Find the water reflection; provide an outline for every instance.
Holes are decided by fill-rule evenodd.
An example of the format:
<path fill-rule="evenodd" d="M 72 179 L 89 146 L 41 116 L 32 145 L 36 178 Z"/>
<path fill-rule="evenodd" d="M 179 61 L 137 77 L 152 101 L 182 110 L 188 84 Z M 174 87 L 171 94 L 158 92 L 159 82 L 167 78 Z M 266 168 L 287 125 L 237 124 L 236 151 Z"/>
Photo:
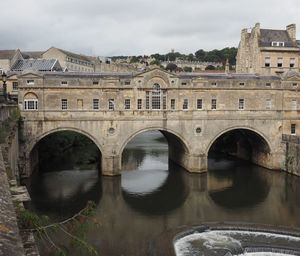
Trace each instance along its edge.
<path fill-rule="evenodd" d="M 102 194 L 101 180 L 99 177 L 98 170 L 63 170 L 65 171 L 49 172 L 36 174 L 31 180 L 29 192 L 33 201 L 28 206 L 28 207 L 42 214 L 46 213 L 50 216 L 56 219 L 63 219 L 73 215 L 86 206 L 87 201 L 91 200 L 99 204 Z"/>
<path fill-rule="evenodd" d="M 264 201 L 268 194 L 271 186 L 270 181 L 267 179 L 265 169 L 254 165 L 250 165 L 247 162 L 234 159 L 230 159 L 222 157 L 209 159 L 208 188 L 209 195 L 214 202 L 219 205 L 231 209 L 246 207 L 251 207 L 259 203 Z M 222 165 L 223 169 L 221 170 Z"/>
<path fill-rule="evenodd" d="M 198 225 L 204 222 L 222 222 L 226 221 L 237 222 L 247 222 L 300 227 L 300 178 L 280 172 L 271 171 L 252 165 L 221 158 L 210 161 L 210 169 L 208 173 L 202 174 L 191 174 L 176 165 L 168 164 L 168 147 L 161 134 L 152 132 L 139 135 L 126 147 L 123 157 L 123 169 L 121 177 L 99 177 L 96 171 L 80 171 L 76 170 L 60 172 L 56 171 L 39 175 L 31 181 L 30 193 L 33 199 L 32 204 L 33 209 L 40 213 L 56 218 L 66 218 L 85 206 L 87 200 L 94 200 L 97 204 L 95 218 L 101 221 L 101 226 L 99 230 L 90 230 L 88 235 L 90 244 L 102 255 L 118 256 L 123 255 L 129 256 L 152 255 L 172 255 L 173 251 L 167 249 L 173 238 L 166 235 L 182 226 L 191 226 Z M 70 255 L 76 255 L 76 251 L 70 251 Z"/>
<path fill-rule="evenodd" d="M 173 164 L 168 165 L 168 150 L 166 141 L 160 132 L 156 131 L 152 131 L 137 136 L 128 144 L 123 153 L 123 165 L 124 167 L 121 180 L 122 180 L 122 194 L 125 202 L 133 209 L 146 215 L 159 214 L 165 214 L 181 206 L 188 194 L 188 190 L 185 185 L 180 171 L 177 171 Z M 131 153 L 137 151 L 143 152 L 136 156 Z"/>

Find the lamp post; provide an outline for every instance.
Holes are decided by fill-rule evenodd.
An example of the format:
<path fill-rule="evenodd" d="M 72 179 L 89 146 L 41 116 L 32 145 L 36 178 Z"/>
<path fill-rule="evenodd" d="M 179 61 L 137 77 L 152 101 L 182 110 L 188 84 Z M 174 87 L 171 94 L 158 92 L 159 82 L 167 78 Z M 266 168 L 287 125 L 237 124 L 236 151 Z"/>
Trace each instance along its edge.
<path fill-rule="evenodd" d="M 6 82 L 7 76 L 5 72 L 2 74 L 3 88 L 3 92 L 4 100 L 7 101 L 7 87 Z"/>

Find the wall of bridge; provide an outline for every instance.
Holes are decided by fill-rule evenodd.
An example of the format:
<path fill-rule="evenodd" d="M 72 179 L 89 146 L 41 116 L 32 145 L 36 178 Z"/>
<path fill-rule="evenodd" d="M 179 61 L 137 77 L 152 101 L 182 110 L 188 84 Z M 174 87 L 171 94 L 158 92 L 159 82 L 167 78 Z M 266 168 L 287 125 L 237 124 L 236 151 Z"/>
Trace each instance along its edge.
<path fill-rule="evenodd" d="M 282 121 L 267 117 L 261 118 L 249 119 L 247 116 L 235 118 L 230 118 L 223 113 L 224 119 L 217 119 L 218 111 L 214 111 L 214 115 L 208 116 L 208 112 L 202 118 L 203 112 L 187 111 L 129 111 L 125 113 L 119 114 L 107 111 L 101 113 L 102 118 L 92 118 L 85 113 L 81 112 L 76 113 L 76 120 L 71 119 L 75 112 L 65 112 L 63 116 L 59 113 L 51 112 L 47 113 L 37 112 L 33 112 L 24 119 L 23 134 L 25 141 L 22 150 L 25 154 L 27 159 L 30 159 L 30 154 L 39 140 L 45 136 L 56 131 L 67 130 L 76 131 L 90 138 L 98 147 L 102 155 L 102 173 L 105 175 L 117 175 L 121 174 L 121 163 L 122 153 L 128 142 L 138 134 L 151 130 L 161 130 L 167 139 L 169 144 L 169 158 L 182 166 L 190 172 L 203 172 L 207 171 L 207 158 L 210 147 L 217 138 L 228 131 L 235 129 L 248 129 L 256 133 L 263 138 L 270 149 L 270 152 L 264 152 L 260 149 L 254 150 L 252 161 L 262 166 L 272 169 L 285 169 L 285 148 L 282 142 L 281 137 Z M 30 175 L 31 169 L 30 164 L 24 169 L 25 175 Z M 201 128 L 201 132 L 197 133 L 196 128 Z"/>

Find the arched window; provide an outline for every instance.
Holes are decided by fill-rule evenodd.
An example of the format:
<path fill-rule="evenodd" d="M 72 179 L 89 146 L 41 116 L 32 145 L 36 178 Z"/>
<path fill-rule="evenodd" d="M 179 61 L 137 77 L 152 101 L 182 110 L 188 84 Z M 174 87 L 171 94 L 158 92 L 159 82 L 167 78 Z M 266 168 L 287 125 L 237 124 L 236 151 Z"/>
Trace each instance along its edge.
<path fill-rule="evenodd" d="M 27 93 L 24 97 L 24 110 L 37 110 L 38 108 L 38 96 L 37 98 L 36 94 L 32 93 Z"/>
<path fill-rule="evenodd" d="M 152 91 L 152 109 L 157 110 L 159 110 L 161 107 L 160 101 L 161 99 L 161 92 L 160 85 L 157 83 L 156 82 L 153 86 Z"/>

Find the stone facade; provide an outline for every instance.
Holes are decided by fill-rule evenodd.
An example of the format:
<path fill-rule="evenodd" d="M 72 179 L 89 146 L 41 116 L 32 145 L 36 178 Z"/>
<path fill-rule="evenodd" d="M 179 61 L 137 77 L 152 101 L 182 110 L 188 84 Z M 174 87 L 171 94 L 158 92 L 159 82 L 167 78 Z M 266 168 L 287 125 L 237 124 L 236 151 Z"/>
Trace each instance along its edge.
<path fill-rule="evenodd" d="M 176 65 L 176 66 L 180 68 L 191 67 L 193 71 L 200 70 L 215 69 L 223 67 L 223 64 L 219 62 L 209 62 L 191 61 L 186 61 L 179 60 L 175 61 L 165 61 L 160 64 L 165 68 L 166 68 L 168 64 L 172 63 Z"/>
<path fill-rule="evenodd" d="M 88 136 L 100 148 L 102 159 L 102 174 L 115 175 L 120 174 L 121 168 L 121 158 L 123 150 L 127 144 L 135 135 L 148 130 L 160 130 L 166 137 L 169 143 L 169 157 L 180 165 L 192 172 L 201 172 L 207 170 L 207 156 L 213 142 L 221 135 L 231 130 L 242 129 L 247 133 L 253 145 L 252 161 L 258 164 L 271 169 L 285 169 L 285 149 L 282 143 L 282 134 L 290 134 L 292 124 L 295 129 L 294 134 L 299 134 L 300 121 L 298 112 L 300 100 L 298 92 L 300 85 L 300 76 L 292 74 L 283 77 L 273 76 L 258 76 L 254 74 L 212 74 L 184 73 L 174 74 L 158 69 L 155 69 L 135 75 L 131 73 L 57 73 L 39 74 L 27 73 L 19 76 L 19 106 L 24 123 L 23 135 L 26 142 L 23 149 L 29 164 L 30 154 L 38 141 L 46 135 L 56 131 L 65 130 L 73 130 Z M 26 166 L 25 174 L 30 175 L 31 166 Z M 239 150 L 240 157 L 244 154 L 243 150 Z"/>
<path fill-rule="evenodd" d="M 281 74 L 289 70 L 293 70 L 299 73 L 299 55 L 300 49 L 296 40 L 296 24 L 287 25 L 286 30 L 281 30 L 261 29 L 259 23 L 256 23 L 255 27 L 249 33 L 247 29 L 243 29 L 241 33 L 241 38 L 236 59 L 236 73 L 257 73 L 261 75 L 272 75 Z"/>

